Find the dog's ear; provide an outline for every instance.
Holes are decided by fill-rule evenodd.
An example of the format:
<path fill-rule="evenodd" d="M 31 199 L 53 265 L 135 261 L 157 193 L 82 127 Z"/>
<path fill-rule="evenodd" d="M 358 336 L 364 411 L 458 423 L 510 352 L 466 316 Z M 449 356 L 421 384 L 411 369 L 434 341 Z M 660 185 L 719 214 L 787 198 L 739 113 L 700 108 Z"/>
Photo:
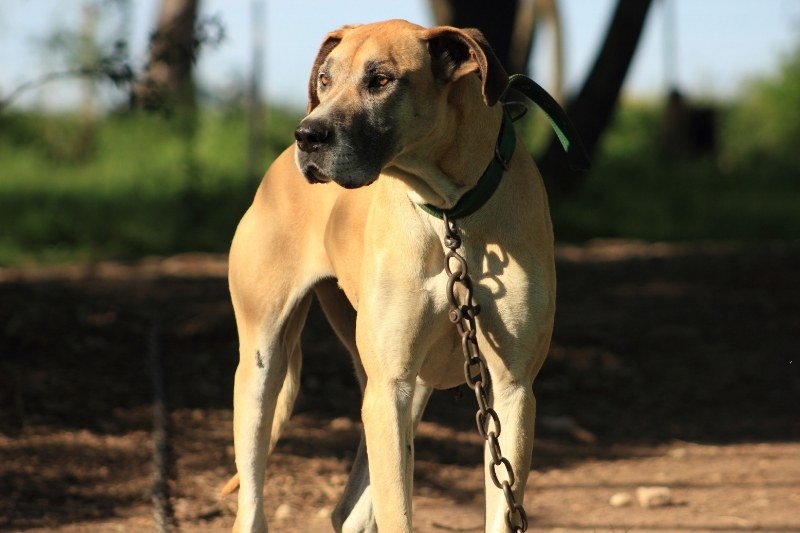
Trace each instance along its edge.
<path fill-rule="evenodd" d="M 331 32 L 326 36 L 321 45 L 313 64 L 310 75 L 308 90 L 308 98 L 307 113 L 309 113 L 319 104 L 319 100 L 317 92 L 317 86 L 320 67 L 330 53 L 341 41 L 345 32 L 355 26 L 344 26 L 341 28 Z"/>
<path fill-rule="evenodd" d="M 444 26 L 427 29 L 425 37 L 431 57 L 433 73 L 437 79 L 447 82 L 452 82 L 466 75 L 474 72 L 479 75 L 482 81 L 482 93 L 486 104 L 491 106 L 496 103 L 505 88 L 508 81 L 508 75 L 486 39 L 479 30 L 470 28 L 462 29 Z"/>

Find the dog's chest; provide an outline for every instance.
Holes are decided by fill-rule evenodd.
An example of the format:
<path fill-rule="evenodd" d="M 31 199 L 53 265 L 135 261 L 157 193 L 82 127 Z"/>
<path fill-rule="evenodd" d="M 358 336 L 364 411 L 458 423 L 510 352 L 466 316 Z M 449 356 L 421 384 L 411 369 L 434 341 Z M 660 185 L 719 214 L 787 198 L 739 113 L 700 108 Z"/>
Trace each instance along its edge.
<path fill-rule="evenodd" d="M 438 389 L 452 388 L 463 382 L 463 357 L 460 340 L 456 327 L 448 318 L 450 307 L 446 294 L 447 278 L 443 273 L 431 279 L 424 285 L 429 305 L 419 326 L 425 331 L 420 331 L 420 336 L 426 340 L 424 347 L 424 355 L 419 372 L 419 377 L 428 385 Z"/>

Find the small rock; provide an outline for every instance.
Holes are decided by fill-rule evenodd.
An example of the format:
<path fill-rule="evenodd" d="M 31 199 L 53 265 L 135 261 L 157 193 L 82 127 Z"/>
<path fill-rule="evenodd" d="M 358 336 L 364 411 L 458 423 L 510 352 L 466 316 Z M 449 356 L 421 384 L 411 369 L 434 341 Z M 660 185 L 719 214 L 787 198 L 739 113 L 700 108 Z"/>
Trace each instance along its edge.
<path fill-rule="evenodd" d="M 330 421 L 329 425 L 331 430 L 338 431 L 347 431 L 353 429 L 355 425 L 353 421 L 346 417 L 338 417 Z"/>
<path fill-rule="evenodd" d="M 186 517 L 191 510 L 192 505 L 188 500 L 181 498 L 176 501 L 173 505 L 173 509 L 175 513 L 178 517 Z"/>
<path fill-rule="evenodd" d="M 680 459 L 685 459 L 688 457 L 689 453 L 688 449 L 684 447 L 676 448 L 669 450 L 668 454 L 671 458 Z"/>
<path fill-rule="evenodd" d="M 330 518 L 332 513 L 332 509 L 328 507 L 323 507 L 319 509 L 318 510 L 316 514 L 318 518 Z"/>
<path fill-rule="evenodd" d="M 288 504 L 284 503 L 277 508 L 275 512 L 275 519 L 282 520 L 290 518 L 293 514 L 292 508 Z"/>
<path fill-rule="evenodd" d="M 672 498 L 670 489 L 668 487 L 658 486 L 654 487 L 639 487 L 636 491 L 636 497 L 640 505 L 645 508 L 662 507 L 672 505 Z"/>
<path fill-rule="evenodd" d="M 624 492 L 620 492 L 615 494 L 610 497 L 609 504 L 613 507 L 624 507 L 629 505 L 633 502 L 633 497 L 628 493 Z"/>

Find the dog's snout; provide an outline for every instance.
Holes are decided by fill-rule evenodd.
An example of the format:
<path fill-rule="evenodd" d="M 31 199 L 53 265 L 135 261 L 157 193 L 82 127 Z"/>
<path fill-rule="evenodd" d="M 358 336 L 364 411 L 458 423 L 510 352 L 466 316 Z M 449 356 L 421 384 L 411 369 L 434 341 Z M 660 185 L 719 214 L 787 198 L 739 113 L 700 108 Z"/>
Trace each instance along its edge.
<path fill-rule="evenodd" d="M 314 152 L 323 145 L 329 142 L 332 136 L 331 128 L 324 122 L 316 120 L 311 121 L 307 120 L 302 122 L 295 131 L 295 139 L 300 150 L 304 152 Z"/>

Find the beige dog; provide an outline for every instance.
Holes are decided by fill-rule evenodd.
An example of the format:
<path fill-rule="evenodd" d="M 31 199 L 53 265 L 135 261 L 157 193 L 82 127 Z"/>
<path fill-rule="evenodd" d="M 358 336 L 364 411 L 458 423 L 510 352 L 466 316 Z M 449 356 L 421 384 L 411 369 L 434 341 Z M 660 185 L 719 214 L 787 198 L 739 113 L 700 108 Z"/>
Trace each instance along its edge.
<path fill-rule="evenodd" d="M 235 531 L 266 531 L 262 492 L 267 458 L 291 412 L 298 391 L 301 357 L 299 338 L 314 293 L 336 331 L 352 355 L 363 392 L 362 416 L 364 433 L 346 490 L 332 516 L 336 531 L 410 532 L 414 431 L 433 388 L 450 388 L 464 382 L 463 357 L 457 332 L 449 320 L 443 266 L 443 222 L 421 208 L 422 203 L 449 209 L 476 184 L 493 157 L 504 113 L 497 100 L 508 78 L 479 32 L 445 27 L 423 28 L 401 20 L 339 29 L 326 36 L 310 74 L 308 114 L 296 130 L 296 141 L 270 167 L 236 232 L 231 249 L 229 278 L 240 343 L 240 360 L 235 379 L 234 436 L 238 474 L 224 490 L 240 487 Z M 545 191 L 535 165 L 519 141 L 496 192 L 477 212 L 460 220 L 465 253 L 475 284 L 475 298 L 481 305 L 478 339 L 492 379 L 491 399 L 502 423 L 501 447 L 513 466 L 515 499 L 521 503 L 531 460 L 535 410 L 532 384 L 549 347 L 555 303 L 553 238 Z M 488 481 L 486 495 L 486 531 L 506 531 L 504 495 Z"/>

